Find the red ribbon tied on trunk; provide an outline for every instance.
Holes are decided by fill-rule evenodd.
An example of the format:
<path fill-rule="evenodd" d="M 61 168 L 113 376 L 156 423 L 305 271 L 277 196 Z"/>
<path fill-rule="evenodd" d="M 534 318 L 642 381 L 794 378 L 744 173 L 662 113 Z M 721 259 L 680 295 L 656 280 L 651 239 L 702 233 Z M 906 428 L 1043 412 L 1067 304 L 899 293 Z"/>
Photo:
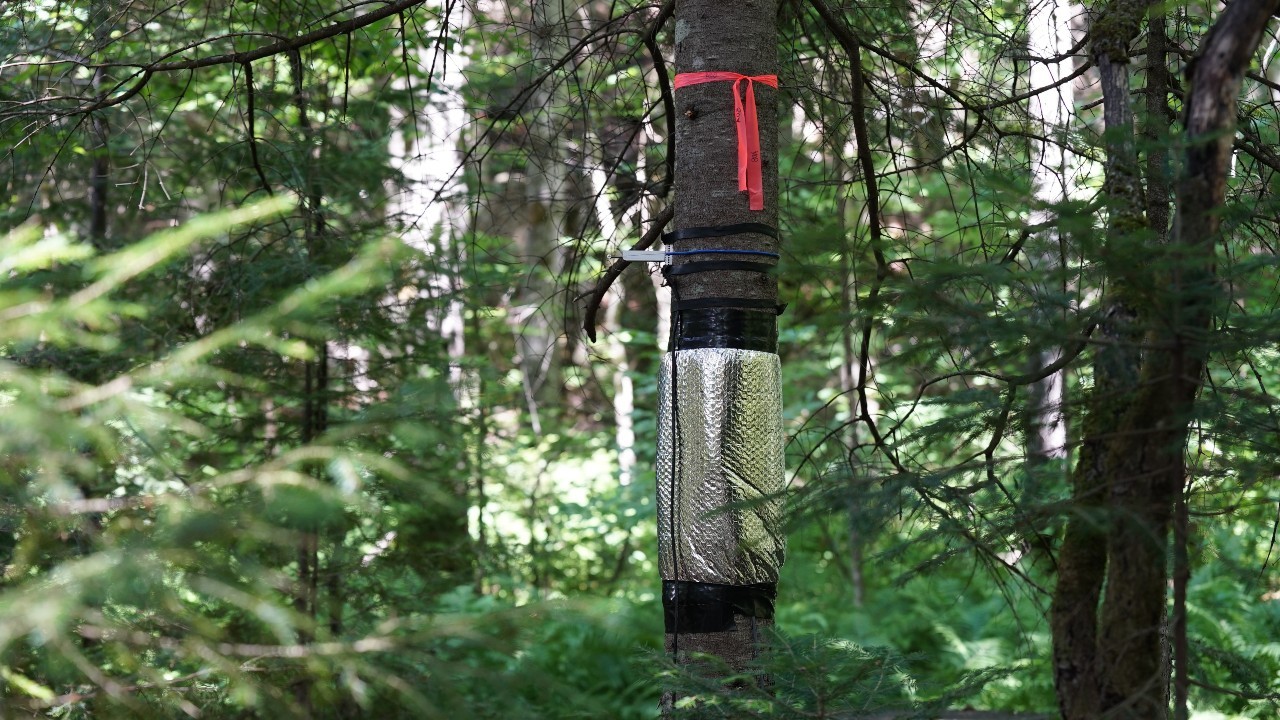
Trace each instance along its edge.
<path fill-rule="evenodd" d="M 711 82 L 733 82 L 733 94 L 738 146 L 738 170 L 739 190 L 748 192 L 750 210 L 759 211 L 764 209 L 764 203 L 759 132 L 756 106 L 753 86 L 756 81 L 776 89 L 778 85 L 777 75 L 765 75 L 749 76 L 732 72 L 712 71 L 676 74 L 673 85 L 677 89 L 693 85 Z M 739 88 L 745 80 L 745 93 Z"/>

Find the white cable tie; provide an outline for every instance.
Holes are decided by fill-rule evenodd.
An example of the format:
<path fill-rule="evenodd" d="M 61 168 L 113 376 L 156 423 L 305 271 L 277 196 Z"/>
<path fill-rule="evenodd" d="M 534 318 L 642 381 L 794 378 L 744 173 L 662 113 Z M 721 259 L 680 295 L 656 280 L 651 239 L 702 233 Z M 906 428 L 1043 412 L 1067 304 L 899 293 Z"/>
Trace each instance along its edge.
<path fill-rule="evenodd" d="M 663 262 L 667 259 L 667 255 L 665 251 L 652 251 L 624 250 L 622 256 L 624 260 L 632 262 Z"/>

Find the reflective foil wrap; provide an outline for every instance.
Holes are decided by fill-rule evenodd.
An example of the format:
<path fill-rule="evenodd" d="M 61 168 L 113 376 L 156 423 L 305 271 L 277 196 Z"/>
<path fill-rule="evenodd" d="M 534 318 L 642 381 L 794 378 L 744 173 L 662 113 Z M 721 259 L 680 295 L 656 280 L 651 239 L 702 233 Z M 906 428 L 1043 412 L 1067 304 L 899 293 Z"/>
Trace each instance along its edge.
<path fill-rule="evenodd" d="M 657 469 L 659 558 L 662 579 L 733 585 L 776 583 L 785 548 L 780 526 L 784 477 L 784 444 L 779 357 L 774 353 L 724 348 L 702 348 L 669 353 L 663 358 L 659 384 L 658 453 Z M 671 358 L 678 358 L 674 378 Z M 673 535 L 678 552 L 673 554 Z"/>

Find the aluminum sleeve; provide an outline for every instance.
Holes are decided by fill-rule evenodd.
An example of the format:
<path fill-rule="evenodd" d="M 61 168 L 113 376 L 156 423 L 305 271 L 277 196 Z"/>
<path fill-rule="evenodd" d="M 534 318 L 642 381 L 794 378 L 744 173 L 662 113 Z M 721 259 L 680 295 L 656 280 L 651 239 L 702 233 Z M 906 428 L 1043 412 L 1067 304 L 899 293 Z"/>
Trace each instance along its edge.
<path fill-rule="evenodd" d="M 657 459 L 659 562 L 662 579 L 733 585 L 776 583 L 785 548 L 780 526 L 784 480 L 784 444 L 779 357 L 774 353 L 722 348 L 681 350 L 664 356 L 660 373 Z M 672 372 L 672 357 L 677 357 L 675 376 Z M 673 536 L 678 552 L 672 555 Z M 673 416 L 673 384 L 676 402 Z"/>

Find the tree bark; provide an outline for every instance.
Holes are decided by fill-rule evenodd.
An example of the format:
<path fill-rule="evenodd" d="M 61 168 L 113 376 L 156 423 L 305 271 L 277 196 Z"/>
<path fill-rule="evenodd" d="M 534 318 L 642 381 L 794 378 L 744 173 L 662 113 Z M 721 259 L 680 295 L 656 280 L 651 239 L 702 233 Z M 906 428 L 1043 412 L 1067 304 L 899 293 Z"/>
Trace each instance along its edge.
<path fill-rule="evenodd" d="M 677 230 L 758 222 L 777 229 L 778 91 L 758 81 L 753 85 L 759 129 L 764 209 L 753 212 L 738 185 L 738 150 L 733 82 L 709 82 L 680 88 L 675 93 L 676 122 L 675 225 Z M 755 76 L 777 74 L 777 0 L 745 0 L 730 7 L 714 0 L 681 0 L 675 12 L 676 68 L 678 74 L 719 71 Z M 772 596 L 767 603 L 744 603 L 718 595 L 724 588 L 700 581 L 690 568 L 677 561 L 673 572 L 664 571 L 664 602 L 667 618 L 666 648 L 684 662 L 688 652 L 710 653 L 721 658 L 735 670 L 744 669 L 756 655 L 763 631 L 772 624 Z M 693 344 L 682 333 L 689 319 L 678 304 L 699 299 L 731 298 L 746 302 L 745 306 L 729 304 L 715 309 L 748 317 L 752 327 L 766 327 L 747 344 L 761 343 L 776 350 L 776 320 L 777 282 L 775 276 L 755 271 L 721 270 L 669 276 L 673 293 L 671 365 L 680 369 L 684 362 L 672 356 L 685 354 Z M 742 233 L 684 241 L 674 249 L 739 249 L 777 253 L 778 239 L 759 233 Z M 711 631 L 687 628 L 691 606 L 685 602 L 698 602 L 698 612 L 721 613 L 733 619 L 727 628 Z M 673 268 L 689 263 L 723 259 L 769 262 L 760 256 L 728 255 L 691 255 L 675 260 Z M 692 538 L 673 536 L 667 552 L 679 559 Z M 744 347 L 732 340 L 716 347 Z M 774 584 L 768 588 L 750 587 L 771 595 Z M 658 463 L 671 462 L 671 458 L 659 457 Z M 725 446 L 726 457 L 735 450 Z M 778 443 L 781 425 L 777 417 Z"/>

